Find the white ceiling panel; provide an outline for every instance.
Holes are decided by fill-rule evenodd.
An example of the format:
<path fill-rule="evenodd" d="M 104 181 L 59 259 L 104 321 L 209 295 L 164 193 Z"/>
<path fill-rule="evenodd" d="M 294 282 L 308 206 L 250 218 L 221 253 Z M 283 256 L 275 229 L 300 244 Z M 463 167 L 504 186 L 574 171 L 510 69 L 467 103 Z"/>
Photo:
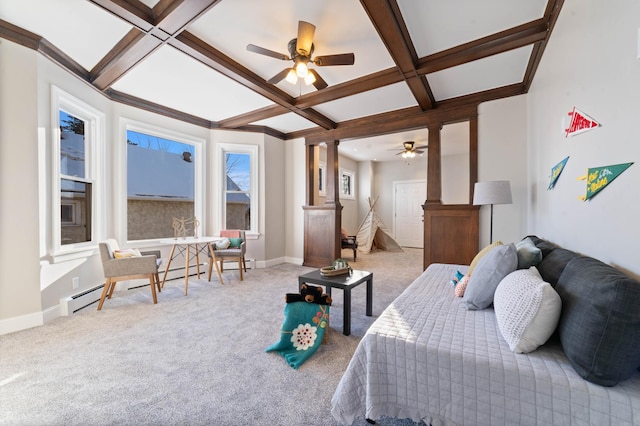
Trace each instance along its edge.
<path fill-rule="evenodd" d="M 206 119 L 216 121 L 245 112 L 249 109 L 258 109 L 272 104 L 272 102 L 195 60 L 180 53 L 170 46 L 163 46 L 113 85 L 113 89 L 141 98 Z"/>
<path fill-rule="evenodd" d="M 336 100 L 318 105 L 314 109 L 335 121 L 343 121 L 365 116 L 376 114 L 418 105 L 410 90 L 404 82 L 394 84 L 376 89 L 349 97 Z"/>
<path fill-rule="evenodd" d="M 542 17 L 546 6 L 546 0 L 461 0 L 431 1 L 397 0 L 418 56 L 422 57 L 508 29 Z"/>
<path fill-rule="evenodd" d="M 0 18 L 41 36 L 63 51 L 87 70 L 91 70 L 132 27 L 98 7 L 85 0 L 0 0 Z"/>
<path fill-rule="evenodd" d="M 293 63 L 247 51 L 245 46 L 252 44 L 290 56 L 287 48 L 288 42 L 297 36 L 298 21 L 303 20 L 316 26 L 314 37 L 314 56 L 348 53 L 355 53 L 355 64 L 350 66 L 335 66 L 313 67 L 330 86 L 394 66 L 392 59 L 360 4 L 356 1 L 326 0 L 319 2 L 288 0 L 276 2 L 259 0 L 224 0 L 188 27 L 190 32 L 267 80 L 286 68 L 292 67 Z M 276 86 L 294 97 L 314 91 L 313 85 L 308 87 L 304 84 L 292 85 L 284 80 Z"/>
<path fill-rule="evenodd" d="M 251 123 L 251 124 L 258 125 L 267 126 L 285 133 L 297 131 L 306 129 L 316 127 L 314 123 L 305 119 L 298 115 L 293 113 L 289 113 L 267 119 L 266 119 Z"/>
<path fill-rule="evenodd" d="M 428 80 L 437 101 L 465 95 L 511 84 L 522 82 L 525 73 L 532 47 L 529 46 L 489 57 L 427 75 Z"/>

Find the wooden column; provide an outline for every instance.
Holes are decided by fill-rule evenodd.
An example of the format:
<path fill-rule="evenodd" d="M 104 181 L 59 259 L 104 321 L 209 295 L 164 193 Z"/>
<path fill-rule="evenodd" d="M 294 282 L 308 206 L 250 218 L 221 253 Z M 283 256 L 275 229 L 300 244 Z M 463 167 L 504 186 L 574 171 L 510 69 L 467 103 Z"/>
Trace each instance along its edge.
<path fill-rule="evenodd" d="M 334 260 L 340 257 L 341 250 L 340 245 L 341 212 L 342 206 L 339 200 L 339 177 L 338 150 L 339 140 L 327 142 L 327 168 L 326 172 L 327 180 L 325 205 L 321 206 L 312 206 L 313 196 L 308 193 L 315 193 L 313 145 L 308 145 L 306 158 L 307 174 L 307 205 L 303 207 L 304 211 L 304 254 L 303 265 L 307 266 L 320 267 L 331 265 Z"/>
<path fill-rule="evenodd" d="M 472 205 L 474 183 L 477 181 L 477 113 L 469 118 L 470 131 L 469 150 L 469 172 L 470 197 L 468 204 L 454 205 L 443 205 L 441 199 L 441 146 L 440 131 L 442 127 L 442 123 L 429 124 L 429 131 L 427 199 L 423 206 L 424 214 L 424 249 L 423 268 L 426 269 L 430 264 L 435 263 L 469 264 L 478 251 L 479 231 L 479 207 Z"/>

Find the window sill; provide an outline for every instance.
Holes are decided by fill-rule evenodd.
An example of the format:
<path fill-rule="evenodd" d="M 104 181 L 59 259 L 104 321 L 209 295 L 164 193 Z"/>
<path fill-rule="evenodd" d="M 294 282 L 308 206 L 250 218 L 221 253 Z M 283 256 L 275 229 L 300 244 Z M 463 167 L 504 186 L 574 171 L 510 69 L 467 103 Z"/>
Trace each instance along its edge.
<path fill-rule="evenodd" d="M 84 259 L 92 256 L 97 253 L 97 246 L 91 246 L 65 251 L 59 251 L 52 253 L 48 256 L 49 258 L 49 263 L 54 264 L 66 262 L 75 260 L 80 259 Z"/>

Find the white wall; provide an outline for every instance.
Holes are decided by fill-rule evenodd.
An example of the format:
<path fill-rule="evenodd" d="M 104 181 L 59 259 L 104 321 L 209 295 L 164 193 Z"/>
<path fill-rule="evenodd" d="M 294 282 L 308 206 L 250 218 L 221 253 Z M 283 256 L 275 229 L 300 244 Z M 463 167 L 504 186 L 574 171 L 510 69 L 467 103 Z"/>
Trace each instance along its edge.
<path fill-rule="evenodd" d="M 42 324 L 39 277 L 39 211 L 38 146 L 43 130 L 38 128 L 37 115 L 37 53 L 0 38 L 0 249 L 0 333 L 11 331 L 17 321 L 21 321 L 29 326 Z M 15 322 L 10 318 L 23 317 Z M 29 264 L 28 268 L 21 267 Z"/>
<path fill-rule="evenodd" d="M 286 174 L 285 142 L 265 134 L 264 175 L 264 183 L 265 187 L 264 196 L 264 207 L 259 210 L 265 214 L 264 222 L 265 260 L 266 264 L 285 262 L 286 248 L 286 233 L 287 229 L 285 225 L 286 199 L 284 190 Z"/>
<path fill-rule="evenodd" d="M 493 241 L 501 240 L 506 243 L 520 241 L 527 233 L 527 183 L 526 96 L 517 96 L 481 104 L 478 109 L 478 181 L 510 180 L 513 204 L 507 205 L 495 205 L 493 219 Z M 490 206 L 480 206 L 480 247 L 487 245 L 490 239 Z"/>
<path fill-rule="evenodd" d="M 640 109 L 640 61 L 638 57 L 638 30 L 640 26 L 640 2 L 629 0 L 610 1 L 594 0 L 588 1 L 566 0 L 527 97 L 530 180 L 529 184 L 531 209 L 530 226 L 532 232 L 568 248 L 597 258 L 620 268 L 636 276 L 640 274 L 639 252 L 640 228 L 637 224 L 640 213 L 638 186 L 640 179 L 640 163 L 634 164 L 601 192 L 585 203 L 577 198 L 586 193 L 586 183 L 575 178 L 585 174 L 588 168 L 637 161 L 640 157 L 640 146 L 637 128 Z M 566 139 L 561 131 L 561 121 L 574 106 L 601 123 L 601 127 Z M 568 155 L 569 160 L 554 189 L 547 190 L 551 168 Z"/>
<path fill-rule="evenodd" d="M 441 158 L 441 170 L 442 188 L 441 199 L 443 204 L 469 204 L 469 154 L 444 155 Z"/>
<path fill-rule="evenodd" d="M 339 156 L 339 168 L 344 169 L 353 173 L 355 178 L 354 185 L 354 199 L 340 197 L 340 202 L 343 207 L 342 214 L 342 226 L 347 232 L 349 234 L 355 233 L 360 223 L 359 218 L 361 215 L 358 206 L 359 188 L 358 163 L 349 158 L 343 156 Z"/>
<path fill-rule="evenodd" d="M 342 219 L 342 227 L 349 233 L 355 232 L 359 225 L 358 219 L 360 215 L 358 200 L 360 188 L 360 178 L 358 175 L 358 163 L 351 159 L 342 155 L 338 155 L 339 170 L 344 169 L 353 172 L 355 176 L 355 185 L 354 189 L 356 198 L 352 199 L 342 197 L 338 194 L 340 198 L 340 202 L 343 207 L 341 219 Z M 326 159 L 327 155 L 325 146 L 319 146 L 318 153 L 319 161 L 326 163 Z M 317 205 L 324 205 L 326 197 L 318 197 Z M 337 178 L 340 179 L 340 171 Z M 302 161 L 305 161 L 303 157 Z M 325 168 L 325 174 L 327 171 Z M 340 181 L 338 183 L 340 186 Z"/>
<path fill-rule="evenodd" d="M 306 175 L 305 152 L 306 148 L 303 139 L 285 141 L 285 196 L 286 212 L 285 210 L 286 230 L 286 251 L 287 261 L 296 264 L 302 264 L 304 253 L 304 213 L 302 208 L 305 204 L 305 193 Z"/>
<path fill-rule="evenodd" d="M 372 199 L 379 198 L 375 206 L 375 211 L 383 222 L 390 233 L 393 233 L 393 210 L 394 192 L 393 182 L 402 181 L 427 180 L 427 155 L 414 157 L 408 164 L 404 161 L 395 161 L 373 162 L 373 174 L 374 186 Z M 361 221 L 368 212 L 368 205 L 366 210 L 361 212 Z"/>

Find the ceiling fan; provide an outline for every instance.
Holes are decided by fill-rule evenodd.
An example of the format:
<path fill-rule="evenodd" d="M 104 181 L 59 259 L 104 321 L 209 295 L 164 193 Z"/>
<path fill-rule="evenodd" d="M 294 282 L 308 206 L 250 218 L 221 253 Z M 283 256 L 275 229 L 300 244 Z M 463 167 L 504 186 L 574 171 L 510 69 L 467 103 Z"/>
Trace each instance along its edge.
<path fill-rule="evenodd" d="M 284 69 L 266 82 L 272 84 L 276 84 L 284 79 L 293 84 L 297 83 L 298 78 L 303 79 L 307 85 L 313 84 L 317 90 L 325 89 L 328 85 L 314 69 L 309 68 L 310 63 L 319 66 L 353 65 L 355 61 L 355 57 L 353 53 L 340 54 L 312 57 L 314 50 L 313 38 L 315 30 L 314 25 L 304 21 L 299 21 L 297 38 L 290 40 L 288 44 L 289 56 L 264 48 L 251 44 L 247 44 L 247 50 L 256 53 L 287 61 L 291 59 L 294 63 L 293 67 Z"/>
<path fill-rule="evenodd" d="M 422 150 L 428 148 L 428 145 L 414 146 L 414 141 L 407 141 L 403 143 L 403 149 L 391 149 L 394 150 L 400 150 L 400 152 L 395 155 L 402 155 L 403 158 L 413 158 L 417 154 L 422 154 L 425 152 Z"/>

